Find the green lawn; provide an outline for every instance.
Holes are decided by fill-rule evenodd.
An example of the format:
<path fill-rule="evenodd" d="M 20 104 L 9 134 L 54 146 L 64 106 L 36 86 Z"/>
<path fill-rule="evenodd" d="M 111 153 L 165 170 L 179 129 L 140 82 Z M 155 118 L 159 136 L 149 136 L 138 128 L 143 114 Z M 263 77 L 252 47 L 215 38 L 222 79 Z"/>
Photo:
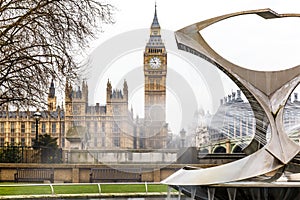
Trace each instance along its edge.
<path fill-rule="evenodd" d="M 35 186 L 29 185 L 23 184 L 25 185 L 0 185 L 0 196 L 7 195 L 35 195 L 46 194 L 48 195 L 52 193 L 50 185 L 39 185 Z M 99 193 L 99 189 L 97 184 L 73 184 L 67 185 L 53 185 L 54 193 L 57 194 L 73 194 L 94 193 Z M 101 189 L 101 193 L 146 193 L 146 189 L 145 184 L 100 184 Z M 159 184 L 147 184 L 147 188 L 149 193 L 154 192 L 167 192 L 167 186 Z"/>
<path fill-rule="evenodd" d="M 144 184 L 132 184 L 128 185 L 124 184 L 126 185 L 101 185 L 101 192 L 106 193 L 132 193 L 136 192 L 140 193 L 142 192 L 146 192 L 146 189 Z M 148 184 L 147 187 L 148 188 L 148 192 L 167 192 L 167 187 L 166 185 Z"/>
<path fill-rule="evenodd" d="M 23 185 L 25 186 L 1 186 L 0 189 L 0 196 L 7 195 L 32 195 L 47 194 L 51 194 L 51 189 L 49 185 L 41 186 L 27 186 Z"/>
<path fill-rule="evenodd" d="M 96 185 L 55 185 L 57 186 L 53 186 L 55 194 L 75 194 L 92 193 L 99 193 L 98 186 Z"/>

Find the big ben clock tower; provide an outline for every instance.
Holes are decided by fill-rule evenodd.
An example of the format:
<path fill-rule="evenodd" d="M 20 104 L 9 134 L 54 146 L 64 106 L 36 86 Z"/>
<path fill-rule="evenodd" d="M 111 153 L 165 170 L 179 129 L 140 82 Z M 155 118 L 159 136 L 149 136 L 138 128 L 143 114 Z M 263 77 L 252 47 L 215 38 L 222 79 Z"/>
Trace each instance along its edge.
<path fill-rule="evenodd" d="M 167 53 L 163 42 L 161 38 L 161 31 L 157 16 L 156 6 L 155 4 L 155 9 L 154 18 L 150 30 L 150 37 L 148 42 L 146 45 L 144 55 L 144 74 L 145 106 L 145 116 L 144 120 L 145 124 L 145 129 L 143 134 L 144 142 L 144 148 L 164 148 L 166 145 L 167 134 L 166 115 L 166 86 L 167 64 Z"/>

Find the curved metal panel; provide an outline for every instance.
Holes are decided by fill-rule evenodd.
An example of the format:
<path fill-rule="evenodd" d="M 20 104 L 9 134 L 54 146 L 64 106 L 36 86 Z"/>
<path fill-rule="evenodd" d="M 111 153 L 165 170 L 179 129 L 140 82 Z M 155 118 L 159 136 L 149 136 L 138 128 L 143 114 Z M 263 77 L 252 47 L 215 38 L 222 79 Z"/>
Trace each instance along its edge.
<path fill-rule="evenodd" d="M 288 162 L 300 151 L 299 146 L 289 139 L 284 132 L 282 128 L 282 121 L 276 119 L 278 114 L 283 108 L 290 94 L 300 81 L 300 66 L 280 71 L 260 71 L 250 70 L 236 65 L 230 62 L 215 52 L 206 42 L 199 31 L 212 24 L 225 19 L 239 15 L 250 14 L 257 14 L 268 19 L 272 17 L 300 17 L 300 15 L 294 14 L 287 14 L 281 15 L 269 9 L 261 9 L 259 10 L 245 11 L 221 16 L 193 24 L 180 30 L 175 33 L 176 40 L 179 48 L 203 58 L 220 69 L 232 79 L 241 89 L 248 99 L 256 118 L 256 127 L 263 125 L 258 123 L 266 124 L 270 123 L 272 132 L 272 138 L 268 146 L 268 151 L 282 162 L 286 164 Z M 260 145 L 256 142 L 251 142 L 252 148 L 251 153 Z M 289 145 L 289 151 L 283 151 L 281 147 Z M 265 132 L 260 133 L 256 131 L 256 134 L 265 134 Z M 266 132 L 266 128 L 261 130 Z M 279 150 L 275 149 L 279 146 Z"/>
<path fill-rule="evenodd" d="M 215 167 L 203 169 L 198 169 L 184 168 L 178 171 L 163 181 L 161 182 L 170 185 L 206 185 L 244 180 L 265 174 L 284 167 L 287 164 L 299 153 L 300 147 L 295 143 L 289 139 L 283 128 L 283 108 L 290 94 L 300 82 L 300 66 L 280 71 L 260 71 L 250 70 L 236 65 L 227 60 L 215 52 L 206 42 L 199 31 L 212 24 L 231 17 L 248 14 L 256 14 L 266 19 L 286 17 L 300 17 L 300 14 L 279 14 L 269 9 L 260 9 L 240 12 L 224 15 L 193 24 L 175 32 L 178 48 L 196 55 L 206 60 L 216 66 L 231 78 L 240 88 L 247 97 L 256 118 L 256 126 L 263 126 L 262 130 L 256 129 L 256 134 L 248 149 L 249 153 L 254 153 L 242 159 L 230 163 Z M 260 144 L 255 138 L 259 134 L 266 134 L 266 127 L 270 123 L 271 131 L 271 138 L 268 144 L 256 152 Z"/>
<path fill-rule="evenodd" d="M 218 166 L 214 167 L 201 169 L 202 168 L 183 168 L 179 170 L 170 176 L 166 179 L 161 182 L 169 185 L 207 185 L 234 181 L 238 181 L 247 179 L 264 174 L 268 173 L 281 168 L 284 166 L 279 160 L 275 158 L 263 148 L 258 151 L 242 159 L 233 162 Z"/>

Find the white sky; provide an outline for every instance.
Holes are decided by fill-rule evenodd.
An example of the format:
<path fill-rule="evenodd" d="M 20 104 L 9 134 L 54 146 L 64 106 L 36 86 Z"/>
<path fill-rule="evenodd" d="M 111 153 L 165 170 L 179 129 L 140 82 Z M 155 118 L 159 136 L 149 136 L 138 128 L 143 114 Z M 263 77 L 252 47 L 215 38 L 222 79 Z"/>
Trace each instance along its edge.
<path fill-rule="evenodd" d="M 158 17 L 161 28 L 174 31 L 196 22 L 217 16 L 238 11 L 266 8 L 270 8 L 279 13 L 300 13 L 300 1 L 296 0 L 242 0 L 244 1 L 236 0 L 187 0 L 183 1 L 171 0 L 156 0 L 157 3 Z M 250 43 L 252 37 L 261 41 L 269 40 L 274 42 L 273 38 L 278 41 L 277 36 L 285 34 L 295 36 L 300 30 L 297 26 L 292 26 L 296 23 L 300 24 L 299 20 L 296 20 L 285 18 L 281 24 L 279 21 L 279 27 L 273 26 L 276 24 L 275 20 L 265 20 L 261 19 L 257 20 L 258 17 L 252 17 L 252 21 L 247 17 L 238 17 L 220 22 L 220 26 L 224 29 L 218 28 L 208 34 L 220 44 L 215 44 L 219 48 L 228 44 L 224 39 L 224 36 L 229 37 L 229 42 L 233 38 L 238 39 L 237 43 L 234 46 L 240 45 L 239 41 L 245 39 Z M 141 28 L 149 28 L 153 18 L 153 15 L 155 0 L 109 0 L 109 2 L 117 7 L 116 16 L 115 14 L 116 23 L 112 26 L 105 26 L 104 31 L 99 38 L 99 43 L 123 32 Z M 238 33 L 246 33 L 257 26 L 262 30 L 252 30 L 250 34 L 243 36 Z M 261 37 L 257 38 L 261 34 L 265 35 L 269 33 L 266 38 Z M 262 53 L 267 56 L 271 54 L 266 52 Z M 251 64 L 253 59 L 247 59 Z M 224 27 L 221 23 L 227 24 Z M 226 47 L 226 51 L 231 50 Z M 245 25 L 249 25 L 248 29 Z M 280 34 L 276 32 L 280 30 Z M 273 47 L 269 49 L 273 51 Z M 293 25 L 292 21 L 296 22 Z M 277 45 L 280 47 L 281 43 Z M 246 20 L 242 18 L 247 18 Z M 222 32 L 217 31 L 222 30 Z"/>
<path fill-rule="evenodd" d="M 298 54 L 300 51 L 300 18 L 294 18 L 274 20 L 265 20 L 259 17 L 252 15 L 232 18 L 216 24 L 206 29 L 202 32 L 208 43 L 221 55 L 234 63 L 248 68 L 260 70 L 277 70 L 295 66 L 300 64 L 300 57 Z M 183 1 L 171 0 L 156 0 L 157 6 L 158 18 L 161 28 L 171 31 L 175 31 L 188 25 L 213 17 L 238 11 L 255 9 L 270 8 L 279 13 L 300 13 L 300 0 L 294 0 L 211 0 L 187 0 Z M 96 48 L 112 38 L 126 32 L 138 29 L 149 29 L 153 18 L 155 0 L 106 0 L 117 7 L 115 18 L 116 23 L 113 25 L 104 25 L 104 32 L 99 35 L 99 39 L 92 44 L 92 49 Z M 142 69 L 143 58 L 142 49 L 136 49 L 131 52 L 127 52 L 123 55 L 116 55 L 114 59 L 110 62 L 108 66 L 101 66 L 108 70 L 98 75 L 101 80 L 98 80 L 94 100 L 93 104 L 97 102 L 104 104 L 107 78 L 111 80 L 114 88 L 120 82 L 127 70 L 135 70 L 137 65 Z M 192 89 L 195 94 L 202 94 L 195 97 L 198 106 L 213 113 L 216 108 L 210 103 L 209 94 L 205 95 L 205 82 L 199 79 L 200 75 L 194 72 L 195 68 L 189 66 L 188 61 L 184 60 L 174 52 L 169 51 L 168 66 L 171 65 L 173 70 L 183 76 L 185 80 L 189 80 L 187 84 L 195 86 Z M 168 92 L 169 110 L 167 114 L 167 120 L 176 133 L 182 128 L 187 128 L 187 123 L 183 124 L 179 122 L 183 116 L 179 97 L 171 87 Z M 132 88 L 133 92 L 130 95 L 130 103 L 133 106 L 135 113 L 143 117 L 143 86 Z M 227 94 L 236 88 L 226 80 L 224 81 L 224 94 Z M 144 39 L 145 45 L 149 36 L 146 34 Z M 221 74 L 222 80 L 227 78 Z M 143 76 L 142 71 L 138 72 Z M 184 71 L 182 66 L 186 66 Z M 176 66 L 176 63 L 181 66 Z"/>

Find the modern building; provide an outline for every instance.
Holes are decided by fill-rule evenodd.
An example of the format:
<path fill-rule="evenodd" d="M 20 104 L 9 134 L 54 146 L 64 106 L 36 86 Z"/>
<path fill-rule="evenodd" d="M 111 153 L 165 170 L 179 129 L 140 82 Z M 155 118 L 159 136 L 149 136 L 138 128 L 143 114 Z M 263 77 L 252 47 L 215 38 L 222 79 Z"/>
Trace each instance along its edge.
<path fill-rule="evenodd" d="M 74 88 L 70 83 L 66 82 L 65 93 L 64 106 L 57 106 L 54 82 L 52 81 L 49 89 L 48 102 L 48 110 L 44 111 L 40 111 L 42 115 L 39 121 L 38 129 L 40 134 L 47 134 L 57 138 L 59 146 L 65 149 L 155 149 L 166 148 L 168 141 L 168 126 L 166 122 L 166 89 L 167 67 L 167 52 L 161 37 L 161 29 L 158 21 L 156 7 L 155 7 L 154 17 L 150 29 L 150 36 L 145 48 L 143 62 L 144 75 L 145 103 L 145 117 L 134 119 L 132 109 L 128 110 L 128 86 L 125 79 L 122 89 L 113 89 L 110 80 L 108 80 L 106 90 L 106 105 L 97 104 L 92 106 L 89 105 L 88 96 L 88 86 L 86 81 L 83 81 L 81 87 Z M 11 144 L 19 144 L 23 146 L 32 146 L 35 138 L 36 130 L 36 120 L 34 117 L 34 111 L 11 111 L 7 108 L 0 110 L 0 145 Z"/>

